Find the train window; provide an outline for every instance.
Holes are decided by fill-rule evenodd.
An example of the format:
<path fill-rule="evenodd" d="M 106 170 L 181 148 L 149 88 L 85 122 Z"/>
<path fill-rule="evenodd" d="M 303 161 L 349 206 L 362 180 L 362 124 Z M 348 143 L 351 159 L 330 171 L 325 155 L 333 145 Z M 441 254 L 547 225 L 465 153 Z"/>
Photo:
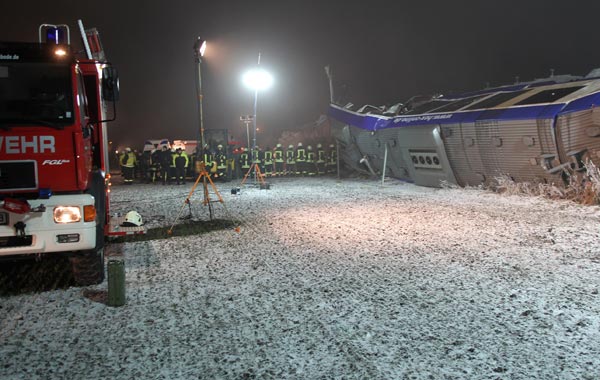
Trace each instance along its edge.
<path fill-rule="evenodd" d="M 511 99 L 521 95 L 530 90 L 521 90 L 523 91 L 508 92 L 504 92 L 498 93 L 490 97 L 465 108 L 465 110 L 469 110 L 491 108 L 497 106 Z"/>
<path fill-rule="evenodd" d="M 562 98 L 584 87 L 585 86 L 572 86 L 574 87 L 561 88 L 541 91 L 515 104 L 516 105 L 526 105 L 542 103 L 550 103 Z"/>
<path fill-rule="evenodd" d="M 409 112 L 405 113 L 405 115 L 413 115 L 426 113 L 432 110 L 441 106 L 449 104 L 448 103 L 448 101 L 432 100 L 419 105 L 409 111 Z"/>
<path fill-rule="evenodd" d="M 477 96 L 479 97 L 474 97 L 457 100 L 438 108 L 434 109 L 433 112 L 450 112 L 458 110 L 482 98 L 481 96 Z"/>

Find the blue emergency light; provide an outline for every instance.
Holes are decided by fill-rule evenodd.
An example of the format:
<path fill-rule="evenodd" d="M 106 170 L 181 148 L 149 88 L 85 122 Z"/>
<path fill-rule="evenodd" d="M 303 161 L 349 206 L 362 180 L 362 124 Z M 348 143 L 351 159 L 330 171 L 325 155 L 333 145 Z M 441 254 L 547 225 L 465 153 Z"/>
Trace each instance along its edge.
<path fill-rule="evenodd" d="M 40 188 L 39 191 L 39 199 L 49 199 L 53 194 L 51 189 L 49 188 Z"/>
<path fill-rule="evenodd" d="M 48 24 L 42 24 L 39 28 L 39 43 L 56 44 L 63 44 L 70 45 L 70 34 L 68 26 L 63 24 L 58 25 Z"/>
<path fill-rule="evenodd" d="M 49 43 L 59 44 L 59 29 L 57 28 L 48 28 L 46 31 L 46 42 Z"/>

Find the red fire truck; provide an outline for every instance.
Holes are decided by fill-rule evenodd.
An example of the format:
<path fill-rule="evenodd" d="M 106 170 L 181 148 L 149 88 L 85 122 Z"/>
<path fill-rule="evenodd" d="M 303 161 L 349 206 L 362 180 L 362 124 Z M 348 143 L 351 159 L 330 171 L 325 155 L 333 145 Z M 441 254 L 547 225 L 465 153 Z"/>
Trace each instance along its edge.
<path fill-rule="evenodd" d="M 69 254 L 75 280 L 80 286 L 102 282 L 104 278 L 104 264 L 103 249 L 106 235 L 113 233 L 110 226 L 118 228 L 118 222 L 110 221 L 109 206 L 110 179 L 108 164 L 107 122 L 113 120 L 116 113 L 114 103 L 118 98 L 118 77 L 115 68 L 105 61 L 97 30 L 85 30 L 80 20 L 79 25 L 85 49 L 85 58 L 80 58 L 71 50 L 69 28 L 65 25 L 40 25 L 38 43 L 0 42 L 0 259 L 11 260 L 26 255 Z"/>

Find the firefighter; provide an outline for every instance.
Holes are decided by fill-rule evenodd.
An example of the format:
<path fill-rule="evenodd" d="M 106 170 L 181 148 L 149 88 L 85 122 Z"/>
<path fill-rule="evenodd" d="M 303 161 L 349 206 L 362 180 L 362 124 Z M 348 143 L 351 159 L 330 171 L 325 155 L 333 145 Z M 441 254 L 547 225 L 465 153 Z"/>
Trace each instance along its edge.
<path fill-rule="evenodd" d="M 176 183 L 177 185 L 186 183 L 186 169 L 189 163 L 189 158 L 186 152 L 181 149 L 182 148 L 177 148 L 175 153 L 173 156 L 173 164 L 175 168 L 176 173 L 175 174 Z"/>
<path fill-rule="evenodd" d="M 326 153 L 321 143 L 317 143 L 316 159 L 316 163 L 317 175 L 323 175 L 325 172 L 326 157 Z"/>
<path fill-rule="evenodd" d="M 327 173 L 332 174 L 336 173 L 337 163 L 337 150 L 334 144 L 330 144 L 329 147 L 329 152 L 327 164 Z"/>
<path fill-rule="evenodd" d="M 161 151 L 157 149 L 153 149 L 150 156 L 151 157 L 150 174 L 150 181 L 155 184 L 156 179 L 160 174 L 160 161 Z"/>
<path fill-rule="evenodd" d="M 316 175 L 317 170 L 316 169 L 316 160 L 315 153 L 311 145 L 308 145 L 307 148 L 306 161 L 305 166 L 306 164 L 306 172 L 309 176 L 313 176 Z"/>
<path fill-rule="evenodd" d="M 295 156 L 294 145 L 290 144 L 285 152 L 285 158 L 286 162 L 285 175 L 294 175 L 296 171 L 296 165 Z"/>
<path fill-rule="evenodd" d="M 151 177 L 150 169 L 151 167 L 151 152 L 149 151 L 144 151 L 141 155 L 138 162 L 142 181 L 145 183 L 150 183 Z"/>
<path fill-rule="evenodd" d="M 170 152 L 169 150 L 170 155 L 169 168 L 169 177 L 170 181 L 174 181 L 176 179 L 176 175 L 175 158 L 176 153 L 174 148 L 171 148 Z"/>
<path fill-rule="evenodd" d="M 125 174 L 124 165 L 126 163 L 127 159 L 126 155 L 126 151 L 124 150 L 121 154 L 117 154 L 117 159 L 121 170 L 121 174 L 124 178 Z"/>
<path fill-rule="evenodd" d="M 278 176 L 282 176 L 284 173 L 284 155 L 282 145 L 279 142 L 274 150 L 274 171 L 273 175 Z"/>
<path fill-rule="evenodd" d="M 264 172 L 265 176 L 269 177 L 273 175 L 273 152 L 270 147 L 266 147 L 264 154 Z"/>
<path fill-rule="evenodd" d="M 217 151 L 214 158 L 215 159 L 216 169 L 215 178 L 218 178 L 224 182 L 227 178 L 227 157 L 226 153 L 223 148 L 223 145 L 219 144 L 217 147 Z"/>
<path fill-rule="evenodd" d="M 307 174 L 306 167 L 306 152 L 301 142 L 300 141 L 297 145 L 296 153 L 295 157 L 296 167 L 296 172 L 295 170 L 296 175 L 305 175 Z"/>
<path fill-rule="evenodd" d="M 233 171 L 233 178 L 236 179 L 240 179 L 246 173 L 242 173 L 242 170 L 240 164 L 241 160 L 240 162 L 241 155 L 244 151 L 244 147 L 236 147 L 233 151 L 233 161 L 231 165 L 232 165 Z"/>
<path fill-rule="evenodd" d="M 121 157 L 120 161 L 123 167 L 124 181 L 127 185 L 133 183 L 134 177 L 134 172 L 137 160 L 135 155 L 132 151 L 128 146 L 125 151 Z"/>
<path fill-rule="evenodd" d="M 204 147 L 203 152 L 202 159 L 204 163 L 206 172 L 207 172 L 209 176 L 212 176 L 213 170 L 213 155 L 208 144 L 207 143 Z"/>
<path fill-rule="evenodd" d="M 136 157 L 136 162 L 134 172 L 134 178 L 137 179 L 144 179 L 145 176 L 143 171 L 142 164 L 142 153 L 137 151 L 136 149 L 132 150 Z"/>
<path fill-rule="evenodd" d="M 242 147 L 238 162 L 238 166 L 240 167 L 243 177 L 247 176 L 249 171 L 251 167 L 251 160 L 249 154 L 248 149 L 244 147 Z"/>
<path fill-rule="evenodd" d="M 252 163 L 255 164 L 259 171 L 262 173 L 264 169 L 262 165 L 263 165 L 263 160 L 264 156 L 262 151 L 258 145 L 253 148 L 252 155 Z"/>
<path fill-rule="evenodd" d="M 172 160 L 171 153 L 167 146 L 163 146 L 160 155 L 160 174 L 162 179 L 163 185 L 171 183 L 171 179 L 169 174 L 169 170 Z"/>

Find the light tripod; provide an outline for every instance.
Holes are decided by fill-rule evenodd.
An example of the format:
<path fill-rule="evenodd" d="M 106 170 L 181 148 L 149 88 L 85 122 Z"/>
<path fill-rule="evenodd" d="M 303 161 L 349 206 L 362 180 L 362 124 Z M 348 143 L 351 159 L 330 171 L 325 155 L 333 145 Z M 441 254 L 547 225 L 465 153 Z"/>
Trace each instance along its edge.
<path fill-rule="evenodd" d="M 218 198 L 218 202 L 224 203 L 223 199 L 214 183 L 210 177 L 210 174 L 206 170 L 204 162 L 200 162 L 199 167 L 200 171 L 198 176 L 193 186 L 183 204 L 176 218 L 168 232 L 170 236 L 174 227 L 176 223 L 179 219 L 186 205 L 188 205 L 190 212 L 191 217 L 191 205 L 190 200 L 194 193 L 197 187 L 202 179 L 204 192 L 203 205 L 206 206 L 208 205 L 210 211 L 211 219 L 212 221 L 212 206 L 210 196 L 208 189 L 208 182 L 212 187 L 214 192 Z"/>
<path fill-rule="evenodd" d="M 264 176 L 260 170 L 260 169 L 259 165 L 255 162 L 253 162 L 249 169 L 243 178 L 241 185 L 244 185 L 245 182 L 250 174 L 250 173 L 254 172 L 255 177 L 260 183 L 261 188 L 266 188 L 266 182 Z"/>

